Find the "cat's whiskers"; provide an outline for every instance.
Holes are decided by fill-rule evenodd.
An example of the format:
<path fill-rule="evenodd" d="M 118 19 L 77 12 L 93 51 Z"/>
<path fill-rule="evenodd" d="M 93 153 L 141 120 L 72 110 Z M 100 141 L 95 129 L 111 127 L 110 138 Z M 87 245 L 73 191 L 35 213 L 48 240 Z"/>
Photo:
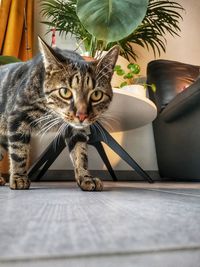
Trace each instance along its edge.
<path fill-rule="evenodd" d="M 59 118 L 55 118 L 53 119 L 52 119 L 43 124 L 41 130 L 46 129 L 44 128 L 51 126 L 49 125 L 54 124 L 54 122 L 61 122 L 61 119 Z"/>
<path fill-rule="evenodd" d="M 106 68 L 112 64 L 110 63 L 106 64 L 101 70 L 102 71 L 99 71 L 96 77 L 97 79 L 98 77 L 104 70 Z"/>
<path fill-rule="evenodd" d="M 101 125 L 105 125 L 109 130 L 113 131 L 114 129 L 114 125 L 120 126 L 119 125 L 120 122 L 119 122 L 117 117 L 112 114 L 108 112 L 107 112 L 103 114 L 98 118 L 98 120 L 99 122 L 103 124 Z"/>
<path fill-rule="evenodd" d="M 102 114 L 101 114 L 100 118 L 102 118 L 112 121 L 119 123 L 119 120 L 118 119 L 120 118 L 116 117 L 118 116 L 111 113 L 108 111 L 106 112 Z"/>
<path fill-rule="evenodd" d="M 44 121 L 48 120 L 52 118 L 52 115 L 46 115 L 45 117 L 43 116 L 39 118 L 34 119 L 29 125 L 35 127 L 33 126 L 37 126 L 40 122 L 41 123 Z"/>
<path fill-rule="evenodd" d="M 41 138 L 43 138 L 44 135 L 48 132 L 54 127 L 60 123 L 61 121 L 58 117 L 57 120 L 54 121 L 50 123 L 45 127 L 42 128 L 38 133 L 38 135 L 41 134 Z"/>
<path fill-rule="evenodd" d="M 104 70 L 106 68 L 111 66 L 111 63 L 106 64 L 103 68 L 102 68 L 100 72 L 99 71 L 96 77 L 96 81 L 100 80 L 103 76 L 107 76 L 106 75 L 104 72 L 99 78 L 99 76 Z"/>
<path fill-rule="evenodd" d="M 99 122 L 106 128 L 110 131 L 114 130 L 113 129 L 113 128 L 109 122 L 105 119 L 103 118 L 99 118 L 98 121 Z"/>
<path fill-rule="evenodd" d="M 46 129 L 44 129 L 46 130 L 42 132 L 44 133 L 40 133 L 40 139 L 42 140 L 45 135 L 46 137 L 47 132 L 48 134 L 52 128 L 56 126 L 56 124 L 59 124 L 57 123 L 53 123 L 55 124 L 50 126 Z"/>
<path fill-rule="evenodd" d="M 49 120 L 45 123 L 43 123 L 41 128 L 39 132 L 40 133 L 46 129 L 48 127 L 55 122 L 57 122 L 58 119 L 53 119 L 55 120 Z"/>
<path fill-rule="evenodd" d="M 52 123 L 51 123 L 47 125 L 47 126 L 42 128 L 41 130 L 37 132 L 37 136 L 38 135 L 42 136 L 47 132 L 59 122 L 57 121 Z"/>
<path fill-rule="evenodd" d="M 50 110 L 46 112 L 47 113 L 42 114 L 42 116 L 33 120 L 31 123 L 31 124 L 40 120 L 42 120 L 53 116 L 54 118 L 53 113 L 54 115 L 53 111 Z"/>
<path fill-rule="evenodd" d="M 55 118 L 48 121 L 42 125 L 42 129 L 46 127 L 44 126 L 47 126 L 54 122 L 58 120 L 60 120 L 60 118 L 56 118 L 58 117 Z"/>
<path fill-rule="evenodd" d="M 95 126 L 100 133 L 103 139 L 103 142 L 104 140 L 107 144 L 108 142 L 107 137 L 106 136 L 101 127 L 101 125 L 100 127 L 98 123 L 94 123 L 93 125 Z"/>
<path fill-rule="evenodd" d="M 56 152 L 56 148 L 58 145 L 63 132 L 64 132 L 65 127 L 67 129 L 69 126 L 70 125 L 65 122 L 63 122 L 61 126 L 59 128 L 56 133 L 56 135 L 54 139 L 54 149 Z"/>
<path fill-rule="evenodd" d="M 60 139 L 62 135 L 62 129 L 63 131 L 64 122 L 59 128 L 56 133 L 56 135 L 54 139 L 54 149 L 56 152 L 56 147 L 59 145 Z"/>

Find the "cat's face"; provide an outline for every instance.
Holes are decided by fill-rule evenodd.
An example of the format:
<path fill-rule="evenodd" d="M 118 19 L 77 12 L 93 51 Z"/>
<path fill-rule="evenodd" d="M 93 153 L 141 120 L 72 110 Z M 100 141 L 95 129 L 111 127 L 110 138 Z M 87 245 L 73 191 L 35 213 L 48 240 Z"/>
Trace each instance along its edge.
<path fill-rule="evenodd" d="M 75 128 L 83 128 L 95 122 L 109 106 L 113 95 L 110 83 L 113 73 L 113 69 L 117 59 L 119 51 L 118 47 L 112 48 L 102 59 L 97 62 L 86 62 L 72 52 L 72 55 L 68 52 L 67 56 L 60 52 L 53 51 L 47 44 L 40 40 L 40 45 L 43 56 L 45 69 L 44 92 L 47 99 L 47 104 L 49 108 L 53 110 L 65 121 Z"/>

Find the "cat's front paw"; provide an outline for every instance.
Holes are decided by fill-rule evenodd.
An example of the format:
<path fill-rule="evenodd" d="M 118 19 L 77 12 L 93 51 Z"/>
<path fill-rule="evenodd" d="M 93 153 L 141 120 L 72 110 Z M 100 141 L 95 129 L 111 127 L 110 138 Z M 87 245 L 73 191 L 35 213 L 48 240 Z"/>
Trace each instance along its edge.
<path fill-rule="evenodd" d="M 12 177 L 10 180 L 10 188 L 14 190 L 22 190 L 29 189 L 31 182 L 27 177 L 28 176 L 23 176 L 25 177 Z"/>
<path fill-rule="evenodd" d="M 80 188 L 84 191 L 102 191 L 103 189 L 103 183 L 99 178 L 93 177 L 85 177 L 81 179 L 80 178 L 80 182 L 79 184 Z"/>
<path fill-rule="evenodd" d="M 5 179 L 2 177 L 0 177 L 0 186 L 4 186 L 6 183 Z"/>

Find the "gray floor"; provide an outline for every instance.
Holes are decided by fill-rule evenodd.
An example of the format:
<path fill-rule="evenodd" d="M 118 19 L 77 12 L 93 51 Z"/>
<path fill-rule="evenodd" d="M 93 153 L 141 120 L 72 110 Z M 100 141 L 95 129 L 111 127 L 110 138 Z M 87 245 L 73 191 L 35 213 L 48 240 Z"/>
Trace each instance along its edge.
<path fill-rule="evenodd" d="M 74 183 L 64 182 L 44 182 L 42 183 L 32 183 L 31 190 L 25 191 L 12 191 L 6 186 L 0 188 L 0 266 L 36 267 L 34 266 L 49 267 L 53 266 L 60 267 L 66 266 L 75 267 L 116 267 L 120 266 L 155 267 L 180 267 L 200 267 L 200 184 L 196 183 L 190 184 L 161 184 L 157 183 L 152 185 L 145 183 L 124 182 L 118 183 L 106 182 L 104 192 L 82 192 Z"/>

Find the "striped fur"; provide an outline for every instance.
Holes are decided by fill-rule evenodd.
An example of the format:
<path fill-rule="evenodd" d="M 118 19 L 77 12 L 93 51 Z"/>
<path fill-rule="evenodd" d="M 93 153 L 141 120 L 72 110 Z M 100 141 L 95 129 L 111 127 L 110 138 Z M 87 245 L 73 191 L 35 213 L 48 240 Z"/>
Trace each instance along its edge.
<path fill-rule="evenodd" d="M 10 162 L 10 189 L 29 189 L 30 183 L 27 177 L 27 166 L 30 147 L 31 134 L 35 131 L 42 134 L 54 129 L 57 135 L 61 131 L 71 126 L 72 128 L 72 134 L 69 142 L 70 154 L 74 167 L 76 180 L 79 186 L 84 190 L 102 190 L 102 183 L 100 179 L 91 177 L 87 169 L 87 140 L 85 129 L 96 121 L 108 107 L 112 99 L 112 91 L 110 83 L 114 67 L 118 54 L 118 48 L 112 48 L 104 58 L 97 62 L 89 63 L 85 62 L 79 54 L 69 51 L 65 51 L 58 49 L 54 50 L 48 46 L 45 42 L 40 39 L 40 46 L 41 54 L 32 60 L 24 63 L 18 63 L 6 65 L 0 67 L 0 161 L 3 157 L 4 150 L 8 150 Z M 1 176 L 0 181 L 0 185 L 6 183 Z"/>

